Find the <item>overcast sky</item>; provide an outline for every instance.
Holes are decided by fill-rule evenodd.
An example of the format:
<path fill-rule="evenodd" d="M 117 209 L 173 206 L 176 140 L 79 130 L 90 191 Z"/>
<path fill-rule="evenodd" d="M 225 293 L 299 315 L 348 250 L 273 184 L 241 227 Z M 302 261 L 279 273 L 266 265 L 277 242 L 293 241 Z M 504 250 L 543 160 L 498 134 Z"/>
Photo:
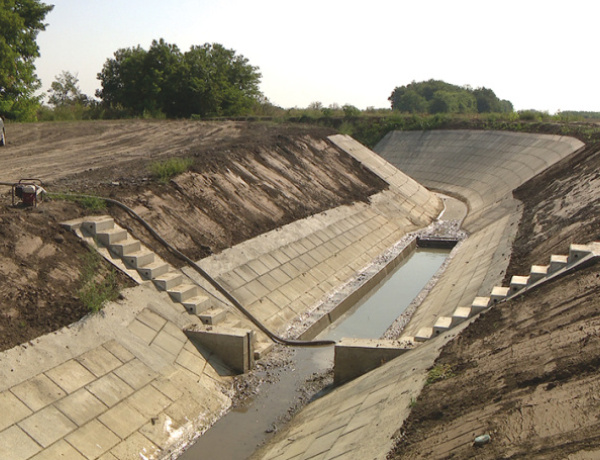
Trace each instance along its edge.
<path fill-rule="evenodd" d="M 510 100 L 517 109 L 600 111 L 598 32 L 600 0 L 508 0 L 491 2 L 483 0 L 305 0 L 301 1 L 267 0 L 43 0 L 56 6 L 46 19 L 48 28 L 37 37 L 42 57 L 35 62 L 45 92 L 58 74 L 65 70 L 77 75 L 83 92 L 91 96 L 100 85 L 96 77 L 105 62 L 116 50 L 140 45 L 148 50 L 153 39 L 163 38 L 186 52 L 192 44 L 219 43 L 245 57 L 262 72 L 261 90 L 272 103 L 285 108 L 306 106 L 319 100 L 324 106 L 351 104 L 361 109 L 369 107 L 390 108 L 388 98 L 395 87 L 433 78 L 459 85 L 483 86 L 493 89 L 498 97 Z"/>

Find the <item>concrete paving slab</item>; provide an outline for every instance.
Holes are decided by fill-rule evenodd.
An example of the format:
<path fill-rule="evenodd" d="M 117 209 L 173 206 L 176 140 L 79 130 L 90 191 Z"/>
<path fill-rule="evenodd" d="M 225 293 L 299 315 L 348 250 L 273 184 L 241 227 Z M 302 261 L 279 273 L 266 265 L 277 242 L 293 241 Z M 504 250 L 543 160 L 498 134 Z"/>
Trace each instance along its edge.
<path fill-rule="evenodd" d="M 79 357 L 76 360 L 81 364 L 97 378 L 101 377 L 112 371 L 123 364 L 121 361 L 104 347 L 98 347 L 83 354 Z"/>
<path fill-rule="evenodd" d="M 12 393 L 6 391 L 1 393 L 0 394 L 0 414 L 3 414 L 0 418 L 0 432 L 6 428 L 22 420 L 32 414 L 32 411 Z"/>
<path fill-rule="evenodd" d="M 24 460 L 28 459 L 42 449 L 40 445 L 38 444 L 20 428 L 14 425 L 0 433 L 0 458 L 5 459 L 20 460 Z"/>
<path fill-rule="evenodd" d="M 158 390 L 172 401 L 176 400 L 184 393 L 179 389 L 169 380 L 164 377 L 160 377 L 151 382 L 151 385 Z"/>
<path fill-rule="evenodd" d="M 143 426 L 150 419 L 137 411 L 127 400 L 119 403 L 98 417 L 98 420 L 114 433 L 122 439 L 126 438 Z"/>
<path fill-rule="evenodd" d="M 200 377 L 203 373 L 207 364 L 206 360 L 198 353 L 200 352 L 193 353 L 187 350 L 183 349 L 179 354 L 176 360 L 176 363 L 196 375 Z"/>
<path fill-rule="evenodd" d="M 12 388 L 11 392 L 33 411 L 37 411 L 63 397 L 66 396 L 66 392 L 44 374 L 41 374 Z"/>
<path fill-rule="evenodd" d="M 85 457 L 82 455 L 69 444 L 65 440 L 60 440 L 43 451 L 31 458 L 31 460 L 55 460 L 59 459 L 70 460 L 85 460 Z"/>
<path fill-rule="evenodd" d="M 55 407 L 57 408 L 72 421 L 78 426 L 82 426 L 108 409 L 108 406 L 103 403 L 86 389 L 82 388 L 68 396 L 55 403 Z"/>
<path fill-rule="evenodd" d="M 94 420 L 80 428 L 67 436 L 65 440 L 88 459 L 91 460 L 96 459 L 107 452 L 122 440 L 103 424 L 96 420 Z"/>
<path fill-rule="evenodd" d="M 136 319 L 149 327 L 155 331 L 159 331 L 165 326 L 166 320 L 157 314 L 148 309 L 143 309 L 138 315 Z"/>
<path fill-rule="evenodd" d="M 147 438 L 140 433 L 136 432 L 113 448 L 110 452 L 113 455 L 118 459 L 134 459 L 155 458 L 155 455 L 160 452 L 160 448 L 154 444 Z"/>
<path fill-rule="evenodd" d="M 114 373 L 130 386 L 136 390 L 141 388 L 158 376 L 154 371 L 147 366 L 138 359 L 134 359 L 121 367 L 114 371 Z"/>
<path fill-rule="evenodd" d="M 107 406 L 111 407 L 133 393 L 134 389 L 114 373 L 110 373 L 88 385 L 86 389 L 95 396 Z"/>
<path fill-rule="evenodd" d="M 77 428 L 77 425 L 70 420 L 54 406 L 48 406 L 18 423 L 18 426 L 40 445 L 45 448 L 62 438 Z"/>
<path fill-rule="evenodd" d="M 177 356 L 182 349 L 185 342 L 178 339 L 174 337 L 170 334 L 163 330 L 158 333 L 154 340 L 152 344 L 158 346 L 170 353 L 174 356 Z"/>
<path fill-rule="evenodd" d="M 147 385 L 147 386 L 136 392 L 127 399 L 126 401 L 140 413 L 149 418 L 153 417 L 161 412 L 172 403 L 171 399 L 151 385 Z"/>
<path fill-rule="evenodd" d="M 81 364 L 75 360 L 70 360 L 46 372 L 46 375 L 58 385 L 68 394 L 70 394 L 89 383 L 97 378 Z"/>
<path fill-rule="evenodd" d="M 157 333 L 154 329 L 148 326 L 137 319 L 137 318 L 129 324 L 128 329 L 140 339 L 144 342 L 145 345 L 150 345 L 154 339 Z"/>
<path fill-rule="evenodd" d="M 103 344 L 104 349 L 105 348 L 120 360 L 121 362 L 126 363 L 132 360 L 135 356 L 116 341 L 113 340 Z"/>

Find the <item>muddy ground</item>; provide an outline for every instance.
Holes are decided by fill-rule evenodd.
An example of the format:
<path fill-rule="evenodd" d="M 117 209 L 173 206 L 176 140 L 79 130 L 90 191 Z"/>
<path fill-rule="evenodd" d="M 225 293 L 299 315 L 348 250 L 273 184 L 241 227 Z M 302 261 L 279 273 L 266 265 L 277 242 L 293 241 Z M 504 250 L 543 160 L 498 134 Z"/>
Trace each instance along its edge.
<path fill-rule="evenodd" d="M 482 316 L 444 349 L 429 376 L 444 375 L 442 379 L 427 385 L 417 400 L 408 419 L 396 434 L 397 446 L 388 456 L 395 459 L 426 458 L 465 458 L 498 459 L 502 458 L 579 459 L 600 458 L 600 375 L 600 266 L 595 265 L 549 284 L 521 297 L 493 308 Z M 526 205 L 505 282 L 513 275 L 527 275 L 532 264 L 547 265 L 551 254 L 567 254 L 569 243 L 584 243 L 600 239 L 600 147 L 595 144 L 548 170 L 516 190 L 514 195 Z M 480 446 L 474 444 L 475 436 L 490 435 L 490 442 Z"/>
<path fill-rule="evenodd" d="M 12 183 L 24 178 L 40 178 L 49 193 L 80 193 L 109 197 L 124 202 L 154 226 L 164 238 L 189 257 L 199 259 L 285 224 L 340 205 L 365 200 L 385 187 L 385 183 L 327 141 L 326 136 L 333 132 L 322 128 L 237 122 L 147 121 L 126 121 L 22 124 L 7 125 L 8 146 L 0 149 L 0 182 Z M 74 322 L 89 313 L 79 294 L 83 273 L 89 263 L 88 250 L 78 239 L 61 228 L 59 223 L 88 214 L 111 213 L 118 222 L 176 266 L 180 265 L 127 216 L 114 206 L 98 211 L 72 202 L 55 199 L 45 201 L 36 208 L 12 207 L 11 186 L 0 186 L 0 350 L 7 349 Z M 151 175 L 151 166 L 172 157 L 189 158 L 194 163 L 189 170 L 164 184 Z M 119 274 L 116 280 L 123 285 L 131 283 Z M 98 283 L 109 271 L 105 266 L 98 277 Z"/>

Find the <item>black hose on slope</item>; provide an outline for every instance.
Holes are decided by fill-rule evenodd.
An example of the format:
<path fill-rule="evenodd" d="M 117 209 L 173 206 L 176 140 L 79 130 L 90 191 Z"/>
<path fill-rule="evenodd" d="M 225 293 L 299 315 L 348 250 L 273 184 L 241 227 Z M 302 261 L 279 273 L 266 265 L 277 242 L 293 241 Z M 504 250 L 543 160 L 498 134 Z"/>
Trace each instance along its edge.
<path fill-rule="evenodd" d="M 274 342 L 288 346 L 299 347 L 310 347 L 331 346 L 337 343 L 332 340 L 317 340 L 313 341 L 291 340 L 281 337 L 271 331 L 265 326 L 255 317 L 232 295 L 219 283 L 191 259 L 170 244 L 152 228 L 148 222 L 147 222 L 132 209 L 123 203 L 110 198 L 96 196 L 76 194 L 56 194 L 55 197 L 68 197 L 86 199 L 100 199 L 108 203 L 115 205 L 123 210 L 136 220 L 159 242 L 172 254 L 185 262 L 198 273 L 207 281 L 233 305 Z M 51 198 L 53 194 L 48 194 Z"/>

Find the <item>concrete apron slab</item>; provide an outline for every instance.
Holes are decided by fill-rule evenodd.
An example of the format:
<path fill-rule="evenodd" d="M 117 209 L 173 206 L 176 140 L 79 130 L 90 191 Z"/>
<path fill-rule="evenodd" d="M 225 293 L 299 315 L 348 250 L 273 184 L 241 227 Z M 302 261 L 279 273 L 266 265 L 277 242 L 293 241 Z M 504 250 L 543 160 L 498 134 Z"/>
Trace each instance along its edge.
<path fill-rule="evenodd" d="M 123 291 L 124 300 L 108 304 L 100 314 L 91 315 L 72 325 L 0 354 L 0 412 L 4 414 L 0 423 L 0 457 L 17 459 L 66 457 L 95 459 L 104 455 L 119 459 L 160 456 L 192 438 L 212 425 L 230 405 L 230 399 L 224 394 L 230 387 L 229 377 L 219 375 L 225 371 L 198 351 L 181 331 L 197 321 L 181 306 L 170 301 L 168 295 L 158 296 L 154 288 L 147 284 Z"/>

